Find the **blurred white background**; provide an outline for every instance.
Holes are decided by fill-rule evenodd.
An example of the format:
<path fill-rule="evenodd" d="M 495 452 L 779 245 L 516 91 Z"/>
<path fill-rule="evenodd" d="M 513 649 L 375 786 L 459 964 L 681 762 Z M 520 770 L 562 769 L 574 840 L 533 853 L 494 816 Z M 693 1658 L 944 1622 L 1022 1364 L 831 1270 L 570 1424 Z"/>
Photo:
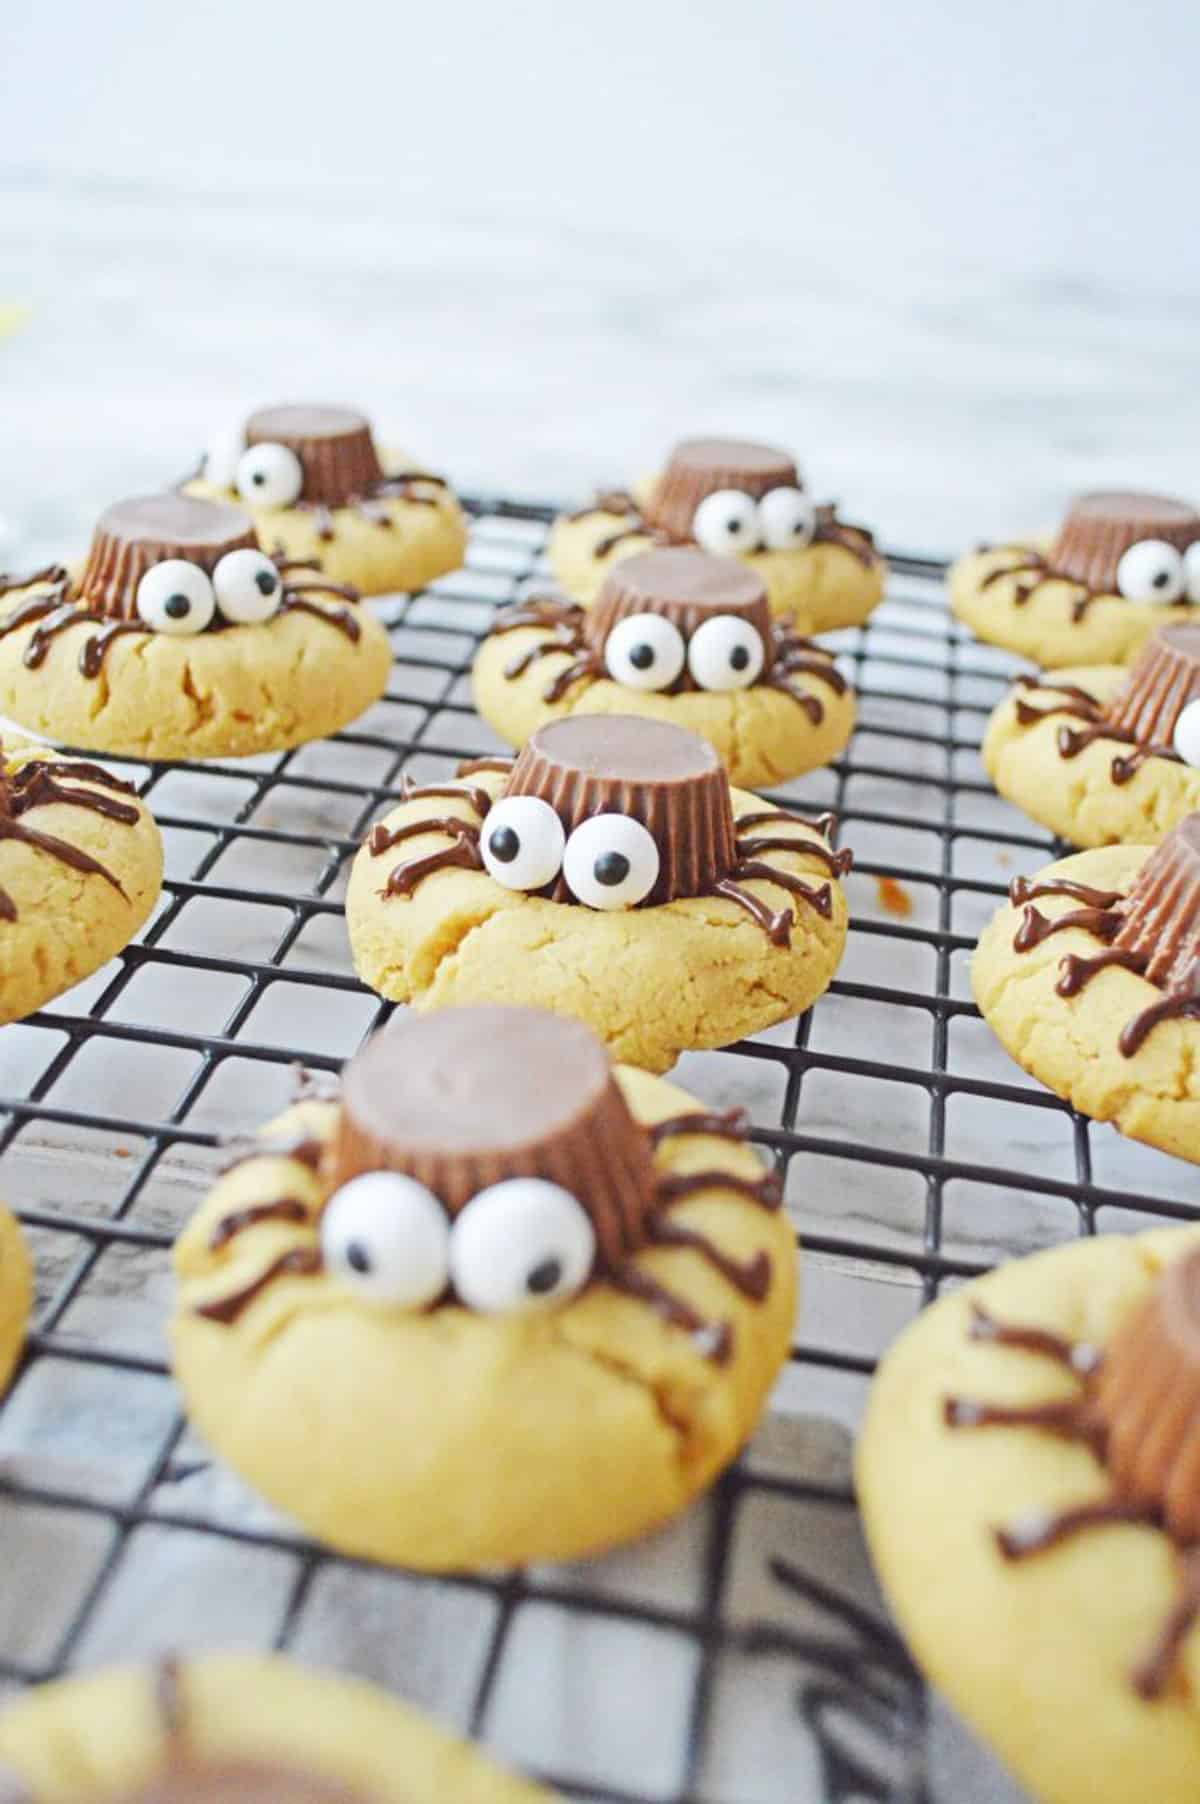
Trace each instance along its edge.
<path fill-rule="evenodd" d="M 358 402 L 400 439 L 471 485 L 558 498 L 644 469 L 678 432 L 704 427 L 772 437 L 796 448 L 813 484 L 906 545 L 936 548 L 1051 516 L 1071 487 L 1108 480 L 1200 490 L 1193 417 L 1200 364 L 1200 238 L 1193 221 L 1199 9 L 1183 0 L 1080 0 L 955 9 L 938 0 L 720 4 L 715 0 L 510 0 L 375 4 L 370 0 L 207 0 L 189 9 L 143 0 L 7 0 L 0 26 L 0 298 L 30 304 L 28 326 L 0 349 L 5 430 L 0 448 L 0 514 L 24 541 L 78 531 L 113 492 L 174 475 L 223 419 L 261 400 L 308 397 Z"/>

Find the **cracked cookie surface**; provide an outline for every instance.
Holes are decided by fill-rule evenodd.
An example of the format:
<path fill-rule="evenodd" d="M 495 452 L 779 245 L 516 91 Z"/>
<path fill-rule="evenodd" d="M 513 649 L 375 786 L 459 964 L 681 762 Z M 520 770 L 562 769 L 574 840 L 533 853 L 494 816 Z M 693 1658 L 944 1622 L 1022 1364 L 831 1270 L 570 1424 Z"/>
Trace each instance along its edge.
<path fill-rule="evenodd" d="M 129 824 L 67 801 L 51 800 L 20 816 L 20 822 L 103 867 L 103 871 L 77 869 L 36 844 L 14 837 L 0 837 L 0 894 L 13 911 L 10 919 L 0 909 L 0 1022 L 18 1021 L 99 969 L 126 946 L 147 920 L 161 892 L 163 865 L 162 838 L 150 811 L 136 795 L 121 789 L 118 806 L 136 814 Z M 4 766 L 10 777 L 31 766 L 47 765 L 66 777 L 69 787 L 94 794 L 103 800 L 117 800 L 112 789 L 88 779 L 86 763 L 60 758 L 49 749 L 10 745 L 4 749 Z"/>
<path fill-rule="evenodd" d="M 96 621 L 81 621 L 58 633 L 39 667 L 30 669 L 22 660 L 38 625 L 33 621 L 0 637 L 0 712 L 53 740 L 79 747 L 155 759 L 204 758 L 280 750 L 324 737 L 355 719 L 384 692 L 393 657 L 386 632 L 364 604 L 357 608 L 358 641 L 303 612 L 281 614 L 264 623 L 179 638 L 152 632 L 123 634 L 110 645 L 97 676 L 83 674 L 80 653 L 96 632 Z M 6 594 L 2 611 L 7 619 L 38 591 L 38 585 Z"/>
<path fill-rule="evenodd" d="M 982 746 L 983 762 L 999 793 L 1063 839 L 1083 848 L 1120 843 L 1155 844 L 1188 814 L 1200 808 L 1200 770 L 1164 757 L 1149 757 L 1129 779 L 1117 784 L 1112 777 L 1112 762 L 1130 749 L 1116 740 L 1099 738 L 1068 759 L 1057 749 L 1060 729 L 1080 724 L 1059 713 L 1031 726 L 1021 726 L 1017 713 L 1022 691 L 1016 690 L 999 704 L 990 718 Z M 1090 666 L 1058 671 L 1055 679 L 1086 692 L 1101 703 L 1109 701 L 1129 678 L 1123 666 Z M 1051 680 L 1032 699 L 1039 708 L 1050 708 L 1055 700 Z"/>
<path fill-rule="evenodd" d="M 1101 971 L 1076 995 L 1064 998 L 1055 992 L 1062 958 L 1069 953 L 1087 959 L 1099 951 L 1095 937 L 1080 926 L 1059 931 L 1029 951 L 1015 952 L 1013 944 L 1024 910 L 1008 905 L 984 929 L 972 963 L 972 985 L 980 1011 L 1012 1057 L 1024 1069 L 1087 1116 L 1111 1123 L 1126 1135 L 1200 1164 L 1200 1020 L 1163 1020 L 1130 1058 L 1121 1055 L 1117 1042 L 1123 1026 L 1162 997 L 1162 991 L 1138 973 L 1115 966 Z M 1152 847 L 1111 846 L 1075 854 L 1038 872 L 1032 882 L 1064 880 L 1127 893 Z M 1038 910 L 1051 921 L 1079 906 L 1070 895 L 1039 898 Z"/>
<path fill-rule="evenodd" d="M 268 1800 L 275 1792 L 251 1789 L 245 1767 L 268 1767 L 311 1776 L 314 1786 L 287 1794 L 363 1804 L 548 1804 L 551 1794 L 510 1774 L 377 1686 L 311 1669 L 278 1656 L 207 1654 L 179 1661 L 170 1688 L 178 1694 L 180 1748 L 165 1717 L 163 1668 L 122 1666 L 46 1684 L 26 1694 L 0 1717 L 0 1784 L 12 1771 L 42 1804 L 106 1804 L 115 1797 L 147 1799 L 166 1775 L 208 1766 L 239 1773 L 239 1785 L 228 1779 L 230 1798 Z M 181 1795 L 225 1797 L 225 1789 L 200 1792 L 195 1779 Z"/>
<path fill-rule="evenodd" d="M 634 690 L 605 677 L 576 682 L 560 700 L 546 701 L 546 691 L 575 658 L 573 652 L 555 650 L 536 660 L 515 678 L 506 677 L 506 668 L 553 635 L 537 626 L 517 629 L 483 640 L 471 675 L 476 710 L 508 743 L 519 747 L 545 722 L 577 714 L 642 715 L 674 723 L 698 734 L 715 748 L 734 783 L 753 787 L 777 784 L 827 764 L 843 750 L 855 728 L 856 698 L 848 684 L 842 691 L 813 671 L 794 678 L 797 686 L 819 701 L 823 717 L 816 724 L 791 694 L 760 684 L 734 692 L 695 691 L 675 693 Z"/>
<path fill-rule="evenodd" d="M 33 1282 L 32 1267 L 26 1243 L 16 1219 L 0 1204 L 0 1396 L 7 1387 L 23 1344 L 33 1301 Z"/>
<path fill-rule="evenodd" d="M 887 1353 L 872 1388 L 856 1459 L 858 1496 L 870 1548 L 886 1594 L 913 1654 L 933 1682 L 1043 1804 L 1192 1804 L 1200 1770 L 1200 1633 L 1194 1628 L 1182 1647 L 1178 1683 L 1156 1702 L 1143 1702 L 1130 1683 L 1130 1669 L 1161 1628 L 1178 1595 L 1177 1554 L 1157 1527 L 1122 1524 L 1078 1536 L 1026 1562 L 1007 1563 L 994 1542 L 993 1528 L 1104 1496 L 1112 1483 L 1084 1445 L 1026 1427 L 955 1432 L 942 1417 L 948 1395 L 1017 1407 L 1073 1396 L 1077 1381 L 1042 1357 L 969 1336 L 971 1303 L 979 1302 L 1000 1322 L 1027 1324 L 1103 1349 L 1167 1264 L 1195 1247 L 1200 1229 L 1087 1239 L 1011 1263 L 926 1309 Z"/>
<path fill-rule="evenodd" d="M 796 1309 L 796 1241 L 785 1212 L 768 1210 L 718 1182 L 672 1207 L 672 1223 L 700 1231 L 739 1263 L 766 1252 L 773 1276 L 765 1300 L 755 1302 L 732 1289 L 710 1263 L 689 1248 L 647 1248 L 635 1261 L 696 1310 L 733 1327 L 732 1357 L 719 1364 L 637 1299 L 596 1283 L 561 1308 L 531 1315 L 482 1315 L 448 1303 L 425 1315 L 369 1307 L 328 1276 L 277 1279 L 230 1327 L 196 1315 L 197 1304 L 252 1280 L 288 1250 L 313 1244 L 313 1229 L 264 1220 L 215 1253 L 208 1243 L 220 1217 L 286 1194 L 316 1213 L 326 1201 L 329 1181 L 296 1160 L 265 1158 L 240 1166 L 221 1180 L 178 1242 L 179 1305 L 172 1326 L 173 1362 L 193 1422 L 234 1468 L 319 1537 L 346 1551 L 421 1569 L 450 1570 L 574 1557 L 639 1536 L 675 1515 L 731 1461 L 752 1431 L 789 1347 Z M 761 1178 L 763 1163 L 747 1146 L 701 1133 L 663 1141 L 654 1154 L 659 1170 Z M 616 1078 L 637 1121 L 647 1124 L 702 1107 L 684 1092 L 644 1073 L 618 1068 Z M 306 1101 L 273 1124 L 266 1135 L 331 1136 L 337 1106 Z"/>
<path fill-rule="evenodd" d="M 389 865 L 364 847 L 354 860 L 345 910 L 355 965 L 363 980 L 385 997 L 426 1009 L 473 1002 L 514 1002 L 583 1020 L 606 1042 L 613 1057 L 654 1072 L 668 1071 L 683 1050 L 720 1046 L 803 1012 L 828 988 L 844 951 L 848 914 L 842 885 L 832 878 L 830 919 L 798 904 L 790 947 L 776 945 L 731 902 L 713 896 L 688 898 L 644 909 L 604 912 L 504 889 L 484 871 L 449 869 L 431 874 L 407 897 L 383 895 Z M 830 876 L 824 863 L 804 847 L 819 837 L 799 820 L 785 828 L 797 848 L 768 854 L 781 870 L 823 883 Z M 454 814 L 470 822 L 478 819 L 465 796 L 404 802 L 383 819 L 387 829 Z M 416 858 L 448 843 L 448 835 L 434 827 L 404 842 L 403 856 Z M 744 886 L 777 908 L 796 900 L 789 892 L 757 877 Z M 759 797 L 733 789 L 734 818 L 761 810 Z M 505 787 L 505 775 L 481 771 L 471 781 L 494 797 Z"/>
<path fill-rule="evenodd" d="M 1081 620 L 1071 617 L 1080 593 L 1080 584 L 1065 578 L 1044 577 L 1024 601 L 1019 570 L 1026 566 L 1029 552 L 1046 549 L 1046 542 L 1032 539 L 1024 544 L 993 547 L 961 557 L 952 567 L 947 578 L 952 611 L 979 639 L 1024 656 L 1045 668 L 1127 663 L 1158 628 L 1172 623 L 1196 620 L 1195 604 L 1170 606 L 1157 602 L 1137 602 L 1118 595 L 1092 596 Z"/>

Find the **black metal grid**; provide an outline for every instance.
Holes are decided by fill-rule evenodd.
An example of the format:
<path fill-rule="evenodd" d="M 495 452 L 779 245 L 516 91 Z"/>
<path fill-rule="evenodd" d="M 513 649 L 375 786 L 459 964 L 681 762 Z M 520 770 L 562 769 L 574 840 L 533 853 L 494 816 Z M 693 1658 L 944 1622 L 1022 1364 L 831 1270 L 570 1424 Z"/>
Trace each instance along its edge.
<path fill-rule="evenodd" d="M 46 1626 L 32 1635 L 0 1598 L 0 1681 L 18 1685 L 56 1675 L 97 1646 L 95 1631 L 150 1535 L 232 1559 L 239 1548 L 281 1557 L 268 1643 L 296 1645 L 308 1607 L 332 1573 L 369 1574 L 278 1526 L 234 1517 L 202 1490 L 200 1509 L 176 1502 L 204 1462 L 169 1400 L 161 1348 L 140 1333 L 139 1294 L 159 1317 L 168 1249 L 231 1130 L 256 1126 L 287 1098 L 292 1063 L 329 1071 L 390 1012 L 353 979 L 340 933 L 338 888 L 364 830 L 396 797 L 403 772 L 428 777 L 494 745 L 471 711 L 467 677 L 476 640 L 537 567 L 551 508 L 477 499 L 469 567 L 426 593 L 381 605 L 398 656 L 388 697 L 361 722 L 324 746 L 237 764 L 146 766 L 125 761 L 164 828 L 170 854 L 163 905 L 136 945 L 60 1007 L 44 1010 L 0 1041 L 0 1185 L 32 1234 L 44 1293 L 20 1377 L 0 1415 L 0 1537 L 20 1520 L 85 1524 L 96 1551 L 62 1613 L 49 1571 L 23 1574 Z M 1092 1125 L 1015 1071 L 979 1024 L 965 981 L 966 955 L 1013 874 L 1053 855 L 1049 840 L 994 798 L 976 757 L 982 723 L 1012 667 L 1004 657 L 969 643 L 945 613 L 936 561 L 896 556 L 889 597 L 868 626 L 837 641 L 861 696 L 859 730 L 840 762 L 776 793 L 777 799 L 836 809 L 857 856 L 848 957 L 828 996 L 806 1018 L 726 1051 L 685 1058 L 680 1079 L 708 1100 L 751 1099 L 756 1140 L 779 1162 L 805 1247 L 806 1299 L 784 1396 L 852 1426 L 875 1358 L 903 1321 L 934 1294 L 1008 1254 L 1078 1233 L 1196 1215 L 1191 1170 Z M 581 1772 L 571 1757 L 529 1763 L 575 1798 L 709 1804 L 742 1797 L 737 1778 L 711 1776 L 715 1718 L 731 1661 L 779 1661 L 816 1753 L 801 1798 L 922 1800 L 922 1688 L 881 1616 L 805 1562 L 805 1511 L 853 1519 L 846 1471 L 808 1472 L 754 1450 L 718 1485 L 704 1512 L 695 1607 L 588 1580 L 588 1570 L 403 1582 L 428 1605 L 443 1593 L 486 1616 L 459 1715 L 470 1732 L 487 1735 L 521 1626 L 537 1608 L 614 1633 L 637 1624 L 687 1652 L 687 1682 L 678 1688 L 678 1760 L 633 1788 Z M 69 1392 L 81 1368 L 121 1416 L 154 1419 L 127 1484 L 39 1453 L 37 1377 L 51 1368 Z M 761 1505 L 783 1535 L 752 1550 L 773 1599 L 767 1613 L 730 1621 L 722 1606 L 746 1541 L 736 1525 Z M 320 1044 L 296 1043 L 287 1026 L 305 998 L 322 1009 Z M 130 1335 L 111 1327 L 130 1297 Z"/>

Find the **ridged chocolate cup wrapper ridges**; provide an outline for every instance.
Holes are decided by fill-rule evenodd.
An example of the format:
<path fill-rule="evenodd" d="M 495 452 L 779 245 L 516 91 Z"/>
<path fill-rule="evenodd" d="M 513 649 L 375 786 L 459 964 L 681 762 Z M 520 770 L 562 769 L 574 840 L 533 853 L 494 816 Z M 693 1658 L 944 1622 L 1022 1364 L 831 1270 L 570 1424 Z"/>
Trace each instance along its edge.
<path fill-rule="evenodd" d="M 338 1186 L 365 1172 L 391 1169 L 425 1184 L 454 1216 L 481 1190 L 514 1177 L 538 1177 L 560 1185 L 578 1199 L 591 1218 L 603 1257 L 611 1264 L 646 1241 L 644 1223 L 656 1197 L 651 1141 L 630 1115 L 602 1044 L 586 1026 L 536 1010 L 482 1005 L 404 1018 L 377 1035 L 344 1069 L 331 1177 Z"/>
<path fill-rule="evenodd" d="M 709 893 L 715 881 L 728 874 L 737 861 L 734 823 L 728 779 L 713 748 L 699 736 L 665 722 L 639 716 L 577 716 L 549 722 L 535 732 L 517 758 L 504 794 L 536 796 L 553 807 L 568 838 L 576 827 L 596 815 L 614 813 L 638 820 L 656 841 L 660 863 L 657 881 L 645 900 L 646 906 Z M 572 899 L 561 877 L 554 891 L 554 900 Z"/>
<path fill-rule="evenodd" d="M 1112 946 L 1135 956 L 1149 981 L 1166 990 L 1200 989 L 1200 833 L 1200 813 L 1193 813 L 1168 835 L 1143 866 L 1122 910 L 1124 920 Z"/>
<path fill-rule="evenodd" d="M 117 502 L 104 513 L 97 525 L 80 582 L 79 601 L 88 608 L 112 618 L 133 619 L 137 618 L 137 591 L 141 578 L 151 567 L 167 559 L 181 559 L 199 566 L 211 576 L 221 558 L 233 550 L 258 548 L 258 539 L 251 518 L 238 507 L 174 492 Z"/>
<path fill-rule="evenodd" d="M 379 460 L 368 419 L 353 409 L 312 405 L 286 405 L 259 410 L 247 420 L 244 436 L 247 447 L 263 443 L 279 443 L 293 452 L 300 462 L 304 476 L 300 499 L 314 505 L 336 507 L 345 504 L 351 497 L 365 494 L 386 475 Z"/>
<path fill-rule="evenodd" d="M 752 569 L 742 560 L 714 556 L 690 547 L 656 549 L 616 563 L 608 575 L 597 598 L 585 615 L 583 629 L 586 642 L 599 652 L 619 621 L 639 614 L 651 614 L 671 620 L 687 641 L 706 620 L 723 615 L 746 620 L 762 639 L 765 666 L 770 664 L 773 633 L 767 590 Z M 695 687 L 686 674 L 681 686 Z"/>
<path fill-rule="evenodd" d="M 1138 743 L 1171 747 L 1174 730 L 1183 707 L 1200 696 L 1200 625 L 1183 624 L 1161 628 L 1144 647 L 1130 671 L 1129 678 L 1105 710 L 1105 719 L 1117 728 L 1131 732 Z"/>
<path fill-rule="evenodd" d="M 785 452 L 756 442 L 719 438 L 701 438 L 682 441 L 676 446 L 643 509 L 646 523 L 680 541 L 692 538 L 692 524 L 697 507 L 708 495 L 726 489 L 741 491 L 758 499 L 777 487 L 802 488 L 795 461 Z"/>
<path fill-rule="evenodd" d="M 1098 593 L 1117 593 L 1117 568 L 1124 553 L 1134 544 L 1147 539 L 1164 540 L 1181 552 L 1200 537 L 1200 515 L 1190 504 L 1173 498 L 1126 491 L 1101 491 L 1081 496 L 1073 503 L 1048 556 L 1048 567 L 1057 575 L 1065 576 Z"/>
<path fill-rule="evenodd" d="M 1105 1462 L 1123 1496 L 1161 1509 L 1167 1530 L 1185 1546 L 1200 1538 L 1200 1251 L 1195 1251 L 1168 1266 L 1149 1296 L 1123 1325 L 1106 1352 L 1092 1403 L 1105 1433 Z"/>

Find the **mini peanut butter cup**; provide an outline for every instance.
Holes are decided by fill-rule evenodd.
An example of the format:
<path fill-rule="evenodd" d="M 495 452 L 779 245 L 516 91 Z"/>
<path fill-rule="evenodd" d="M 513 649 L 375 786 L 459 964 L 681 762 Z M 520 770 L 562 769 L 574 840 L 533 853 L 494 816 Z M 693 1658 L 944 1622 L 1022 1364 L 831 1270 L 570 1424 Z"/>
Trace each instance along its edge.
<path fill-rule="evenodd" d="M 312 405 L 287 405 L 260 410 L 251 416 L 245 426 L 245 444 L 280 443 L 292 451 L 300 461 L 304 477 L 301 500 L 334 508 L 365 492 L 384 477 L 368 420 L 356 411 L 344 408 Z"/>
<path fill-rule="evenodd" d="M 1048 557 L 1049 569 L 1102 593 L 1116 592 L 1117 568 L 1123 554 L 1138 541 L 1160 538 L 1183 551 L 1200 536 L 1200 516 L 1190 504 L 1171 498 L 1123 491 L 1106 491 L 1084 495 L 1074 501 Z"/>
<path fill-rule="evenodd" d="M 119 502 L 106 510 L 95 530 L 80 585 L 80 600 L 95 611 L 118 618 L 135 618 L 138 583 L 149 567 L 168 559 L 181 559 L 198 565 L 210 574 L 228 551 L 259 546 L 252 521 L 239 507 L 173 492 Z"/>
<path fill-rule="evenodd" d="M 678 443 L 643 510 L 647 523 L 680 541 L 691 539 L 694 514 L 701 501 L 714 492 L 729 489 L 745 492 L 758 499 L 776 487 L 802 487 L 794 460 L 784 451 L 754 442 L 720 438 L 697 438 Z"/>
<path fill-rule="evenodd" d="M 1132 954 L 1149 981 L 1167 990 L 1195 987 L 1200 966 L 1200 813 L 1193 813 L 1171 832 L 1145 863 L 1124 905 L 1122 925 L 1113 943 L 1114 949 Z"/>
<path fill-rule="evenodd" d="M 1130 731 L 1141 744 L 1170 746 L 1178 716 L 1189 701 L 1200 697 L 1200 625 L 1183 624 L 1160 628 L 1144 647 L 1130 671 L 1127 681 L 1105 710 L 1105 717 L 1113 726 Z"/>
<path fill-rule="evenodd" d="M 1200 1538 L 1200 1248 L 1168 1266 L 1145 1301 L 1120 1328 L 1104 1357 L 1093 1405 L 1106 1436 L 1105 1461 L 1120 1491 L 1138 1502 L 1161 1507 L 1168 1531 L 1185 1544 Z"/>
<path fill-rule="evenodd" d="M 589 643 L 600 648 L 616 624 L 625 617 L 649 613 L 670 619 L 688 639 L 705 620 L 718 615 L 732 615 L 747 620 L 759 634 L 767 651 L 771 645 L 771 619 L 766 589 L 752 569 L 742 560 L 713 556 L 690 547 L 656 549 L 615 564 L 585 617 L 584 630 Z"/>
<path fill-rule="evenodd" d="M 266 1762 L 235 1762 L 173 1765 L 135 1791 L 123 1793 L 109 1804 L 268 1804 L 328 1804 L 372 1804 L 366 1793 L 332 1780 Z"/>
<path fill-rule="evenodd" d="M 651 905 L 710 892 L 714 881 L 726 875 L 737 861 L 734 824 L 728 780 L 714 749 L 697 735 L 663 721 L 629 716 L 592 717 L 582 715 L 547 723 L 532 736 L 516 760 L 505 794 L 538 796 L 555 810 L 568 837 L 579 824 L 595 815 L 609 813 L 631 816 L 645 826 L 657 844 L 660 862 L 658 879 L 645 901 Z M 569 900 L 569 892 L 560 880 L 553 899 Z"/>
<path fill-rule="evenodd" d="M 510 1178 L 536 1176 L 558 1184 L 575 1196 L 592 1220 L 603 1256 L 611 1263 L 645 1241 L 644 1221 L 656 1197 L 651 1141 L 632 1119 L 600 1041 L 584 1025 L 535 1010 L 483 1005 L 403 1018 L 376 1037 L 344 1070 L 339 1121 L 333 1151 L 333 1175 L 338 1186 L 364 1172 L 385 1169 L 401 1172 L 425 1184 L 454 1215 L 484 1188 Z"/>

